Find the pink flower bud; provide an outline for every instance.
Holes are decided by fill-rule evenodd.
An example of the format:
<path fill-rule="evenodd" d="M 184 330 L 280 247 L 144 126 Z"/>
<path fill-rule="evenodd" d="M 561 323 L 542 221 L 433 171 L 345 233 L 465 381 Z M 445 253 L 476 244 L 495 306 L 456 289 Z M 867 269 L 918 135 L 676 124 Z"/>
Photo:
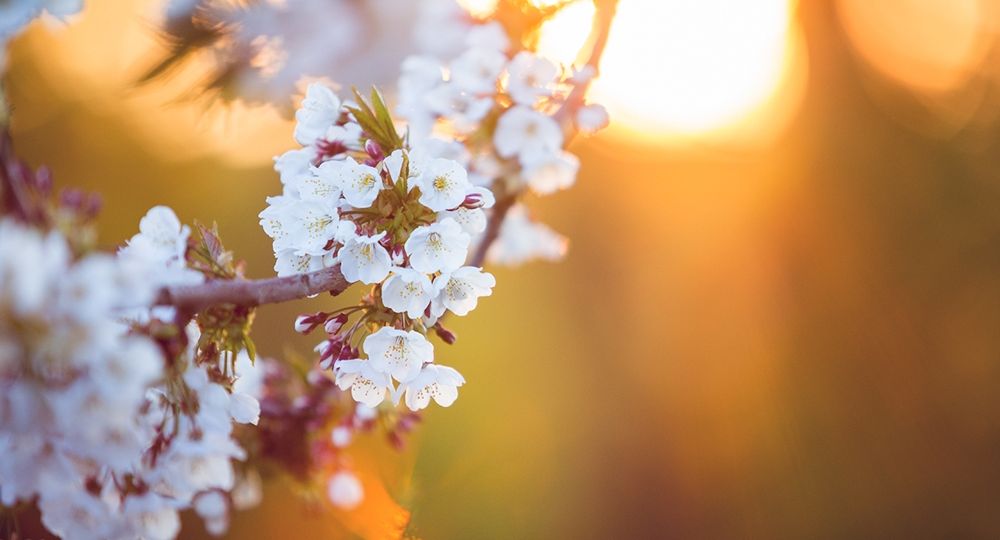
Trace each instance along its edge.
<path fill-rule="evenodd" d="M 439 323 L 434 328 L 437 335 L 446 343 L 450 345 L 455 343 L 457 337 L 454 333 L 449 330 L 445 328 Z"/>
<path fill-rule="evenodd" d="M 338 332 L 348 320 L 348 314 L 341 313 L 334 317 L 327 320 L 324 326 L 325 331 L 332 336 Z"/>
<path fill-rule="evenodd" d="M 365 144 L 365 149 L 368 154 L 371 158 L 377 162 L 384 160 L 384 154 L 381 148 L 378 143 L 371 139 L 368 139 Z"/>
<path fill-rule="evenodd" d="M 323 312 L 318 312 L 313 314 L 301 315 L 296 319 L 294 327 L 296 332 L 303 334 L 308 334 L 314 330 L 319 325 L 326 321 L 328 314 Z"/>

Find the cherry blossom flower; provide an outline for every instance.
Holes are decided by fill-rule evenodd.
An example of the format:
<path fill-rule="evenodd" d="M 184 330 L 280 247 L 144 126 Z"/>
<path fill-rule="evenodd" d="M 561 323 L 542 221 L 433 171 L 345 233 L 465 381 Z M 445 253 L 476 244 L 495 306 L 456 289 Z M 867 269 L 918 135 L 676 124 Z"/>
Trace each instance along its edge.
<path fill-rule="evenodd" d="M 368 358 L 368 362 L 373 370 L 391 375 L 396 381 L 405 382 L 411 380 L 419 373 L 423 364 L 433 361 L 433 347 L 421 333 L 414 331 L 405 331 L 386 326 L 365 338 L 362 348 Z"/>
<path fill-rule="evenodd" d="M 516 104 L 533 106 L 540 98 L 551 96 L 559 73 L 557 66 L 549 60 L 528 51 L 521 51 L 513 59 L 507 67 L 508 80 L 507 81 L 506 90 Z"/>
<path fill-rule="evenodd" d="M 538 150 L 530 149 L 522 154 L 521 160 L 524 167 L 522 175 L 530 188 L 539 195 L 546 195 L 572 186 L 575 181 L 580 164 L 577 156 L 565 151 L 551 152 L 545 149 Z"/>
<path fill-rule="evenodd" d="M 607 111 L 602 105 L 596 104 L 587 104 L 578 110 L 575 118 L 577 127 L 583 134 L 593 134 L 607 127 L 610 123 L 610 119 Z"/>
<path fill-rule="evenodd" d="M 438 213 L 441 218 L 448 218 L 452 219 L 458 223 L 467 234 L 471 235 L 476 235 L 482 233 L 487 228 L 487 220 L 485 212 L 480 208 L 472 209 L 462 206 L 454 210 Z"/>
<path fill-rule="evenodd" d="M 462 90 L 474 94 L 491 94 L 496 92 L 497 79 L 507 63 L 507 57 L 499 50 L 487 48 L 471 48 L 451 63 L 450 82 Z"/>
<path fill-rule="evenodd" d="M 431 281 L 426 275 L 411 269 L 403 268 L 395 268 L 393 274 L 382 284 L 382 301 L 385 306 L 397 313 L 405 313 L 410 317 L 415 319 L 420 317 L 430 303 L 433 289 Z"/>
<path fill-rule="evenodd" d="M 343 275 L 350 282 L 360 281 L 366 284 L 372 284 L 380 282 L 387 277 L 392 266 L 392 261 L 388 252 L 379 242 L 385 236 L 384 232 L 373 236 L 355 235 L 346 241 L 340 252 L 339 258 Z"/>
<path fill-rule="evenodd" d="M 462 230 L 461 226 L 451 218 L 446 218 L 433 224 L 419 227 L 412 232 L 405 244 L 405 250 L 409 254 L 411 266 L 416 270 L 426 273 L 445 272 L 452 271 L 458 268 L 466 259 L 470 240 L 470 236 Z"/>
<path fill-rule="evenodd" d="M 341 360 L 335 364 L 337 387 L 345 391 L 350 390 L 354 400 L 369 407 L 376 407 L 384 401 L 388 395 L 392 385 L 389 375 L 383 372 L 376 370 L 371 361 L 352 359 L 354 360 Z"/>
<path fill-rule="evenodd" d="M 560 150 L 564 141 L 563 133 L 557 122 L 550 117 L 542 113 L 525 106 L 516 106 L 507 110 L 499 119 L 493 140 L 497 153 L 503 157 L 523 156 L 526 152 L 544 150 L 555 152 Z"/>
<path fill-rule="evenodd" d="M 320 202 L 309 200 L 302 200 L 294 203 L 287 208 L 286 219 L 288 245 L 298 253 L 319 256 L 325 253 L 324 247 L 334 237 L 339 225 L 339 214 L 336 208 L 327 202 Z"/>
<path fill-rule="evenodd" d="M 304 146 L 308 146 L 327 133 L 328 128 L 333 125 L 341 113 L 341 101 L 332 90 L 322 83 L 313 83 L 308 86 L 305 97 L 301 103 L 301 107 L 295 112 L 296 126 L 294 136 L 297 142 Z"/>
<path fill-rule="evenodd" d="M 421 371 L 417 377 L 404 384 L 405 390 L 405 404 L 412 410 L 416 411 L 426 408 L 432 399 L 439 405 L 443 407 L 448 407 L 454 403 L 458 396 L 458 388 L 464 384 L 465 380 L 459 372 L 452 368 L 440 365 L 428 364 Z"/>
<path fill-rule="evenodd" d="M 477 306 L 479 297 L 491 295 L 496 282 L 494 276 L 476 267 L 466 266 L 458 269 L 453 272 L 440 274 L 434 281 L 434 295 L 431 311 L 434 316 L 439 317 L 447 310 L 452 311 L 455 315 L 462 316 L 466 315 Z"/>
<path fill-rule="evenodd" d="M 338 180 L 344 196 L 348 203 L 357 208 L 367 208 L 372 204 L 383 186 L 379 172 L 371 166 L 360 164 L 349 158 L 342 162 L 332 161 L 326 163 L 316 171 L 321 174 L 333 174 Z"/>
<path fill-rule="evenodd" d="M 419 175 L 419 186 L 421 190 L 420 203 L 434 211 L 441 211 L 455 208 L 463 202 L 470 186 L 466 170 L 459 163 L 448 159 L 437 158 L 431 160 L 423 171 Z"/>
<path fill-rule="evenodd" d="M 568 240 L 543 224 L 531 219 L 525 207 L 516 204 L 509 211 L 500 229 L 499 236 L 487 252 L 487 259 L 490 263 L 514 266 L 538 259 L 553 261 L 559 260 L 566 255 Z"/>

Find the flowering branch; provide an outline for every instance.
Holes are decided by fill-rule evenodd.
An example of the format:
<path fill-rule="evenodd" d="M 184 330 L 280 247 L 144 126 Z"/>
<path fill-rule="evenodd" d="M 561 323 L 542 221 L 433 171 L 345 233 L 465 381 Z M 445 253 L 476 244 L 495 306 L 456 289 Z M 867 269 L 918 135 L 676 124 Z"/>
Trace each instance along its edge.
<path fill-rule="evenodd" d="M 567 122 L 582 105 L 591 82 L 598 72 L 617 7 L 618 0 L 595 0 L 596 8 L 588 43 L 592 43 L 590 55 L 584 67 L 593 69 L 593 75 L 576 85 L 558 111 L 554 114 L 554 118 L 563 125 L 568 133 L 567 142 L 576 131 L 572 122 Z M 489 217 L 486 230 L 469 264 L 473 266 L 483 266 L 489 249 L 496 240 L 509 210 L 517 200 L 519 193 L 515 192 L 499 198 Z"/>
<path fill-rule="evenodd" d="M 159 292 L 156 303 L 160 305 L 172 305 L 188 312 L 194 312 L 212 305 L 225 304 L 252 306 L 290 301 L 326 292 L 336 296 L 341 293 L 350 285 L 341 273 L 338 266 L 293 276 L 255 280 L 213 281 L 198 285 L 166 287 Z M 596 76 L 606 46 L 617 7 L 618 0 L 594 0 L 597 6 L 588 43 L 593 43 L 585 67 L 591 68 Z M 469 262 L 470 266 L 483 267 L 489 249 L 496 240 L 509 210 L 517 200 L 519 193 L 515 192 L 500 197 L 490 214 L 484 234 Z M 566 122 L 582 106 L 593 76 L 576 85 L 554 117 L 566 126 L 570 134 L 576 133 L 571 122 Z"/>

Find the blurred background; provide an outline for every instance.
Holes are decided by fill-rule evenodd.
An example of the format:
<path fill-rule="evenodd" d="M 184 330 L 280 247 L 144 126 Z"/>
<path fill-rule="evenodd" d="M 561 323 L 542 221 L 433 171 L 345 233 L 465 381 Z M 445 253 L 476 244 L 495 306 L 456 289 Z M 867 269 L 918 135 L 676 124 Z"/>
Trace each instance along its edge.
<path fill-rule="evenodd" d="M 577 187 L 531 204 L 538 215 L 573 240 L 565 262 L 495 270 L 499 286 L 471 317 L 451 321 L 460 341 L 438 355 L 468 378 L 456 407 L 432 410 L 406 452 L 381 451 L 371 466 L 393 500 L 409 513 L 408 534 L 415 538 L 701 538 L 1000 537 L 1000 152 L 1000 2 L 993 0 L 755 0 L 622 0 L 594 99 L 607 105 L 615 121 L 610 130 L 573 144 L 583 163 Z M 248 262 L 250 276 L 272 276 L 272 251 L 256 219 L 266 196 L 281 191 L 270 158 L 293 146 L 291 122 L 276 108 L 191 97 L 198 66 L 143 86 L 135 82 L 164 49 L 157 33 L 158 1 L 91 2 L 75 24 L 58 30 L 38 23 L 11 45 L 7 88 L 14 111 L 13 136 L 19 152 L 31 165 L 51 165 L 58 183 L 102 191 L 106 207 L 99 224 L 108 246 L 131 236 L 147 207 L 169 203 L 185 221 L 217 221 L 225 243 Z M 283 482 L 272 482 L 261 508 L 235 516 L 230 535 L 235 538 L 342 537 L 364 534 L 343 515 L 310 511 Z M 292 333 L 293 315 L 322 303 L 351 303 L 345 297 L 262 309 L 256 324 L 257 347 L 264 355 L 308 354 L 315 340 Z M 542 36 L 541 49 L 570 61 L 588 30 L 591 5 L 584 0 L 550 22 Z M 188 520 L 181 537 L 203 537 L 198 520 Z"/>

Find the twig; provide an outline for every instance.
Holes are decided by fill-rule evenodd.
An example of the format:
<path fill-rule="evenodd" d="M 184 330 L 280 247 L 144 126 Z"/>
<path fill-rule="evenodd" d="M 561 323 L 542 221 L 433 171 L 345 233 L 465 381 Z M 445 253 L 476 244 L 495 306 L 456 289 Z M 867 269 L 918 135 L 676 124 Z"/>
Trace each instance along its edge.
<path fill-rule="evenodd" d="M 212 305 L 227 304 L 250 306 L 285 302 L 327 292 L 335 296 L 343 291 L 350 285 L 341 273 L 338 265 L 309 273 L 285 277 L 253 280 L 211 281 L 199 285 L 167 287 L 161 290 L 155 302 L 156 305 L 172 305 L 190 313 L 197 312 Z"/>

